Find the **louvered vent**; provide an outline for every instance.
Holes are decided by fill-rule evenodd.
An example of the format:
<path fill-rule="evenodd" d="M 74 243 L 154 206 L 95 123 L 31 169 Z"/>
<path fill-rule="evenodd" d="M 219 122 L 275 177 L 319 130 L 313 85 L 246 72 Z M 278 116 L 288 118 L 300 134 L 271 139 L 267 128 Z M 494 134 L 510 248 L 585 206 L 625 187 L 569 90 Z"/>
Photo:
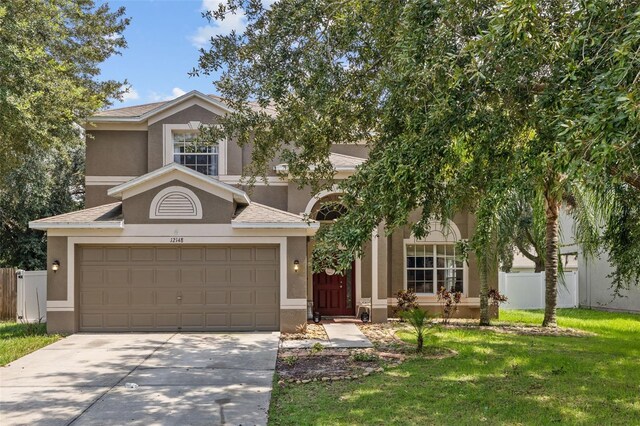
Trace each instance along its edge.
<path fill-rule="evenodd" d="M 179 187 L 169 187 L 157 194 L 151 205 L 150 218 L 181 219 L 198 219 L 202 218 L 201 204 L 196 195 L 191 191 L 185 188 Z"/>
<path fill-rule="evenodd" d="M 197 215 L 197 211 L 194 201 L 184 194 L 175 192 L 166 195 L 157 205 L 156 216 L 162 217 L 163 216 L 175 216 L 188 217 Z"/>

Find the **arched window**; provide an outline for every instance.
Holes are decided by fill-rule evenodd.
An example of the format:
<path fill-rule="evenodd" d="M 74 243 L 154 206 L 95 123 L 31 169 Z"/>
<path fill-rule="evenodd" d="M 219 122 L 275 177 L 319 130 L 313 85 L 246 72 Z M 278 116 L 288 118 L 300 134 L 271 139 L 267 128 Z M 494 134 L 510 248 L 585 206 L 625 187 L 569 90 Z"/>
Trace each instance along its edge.
<path fill-rule="evenodd" d="M 149 217 L 152 219 L 202 219 L 202 207 L 199 198 L 190 190 L 186 188 L 177 186 L 173 186 L 164 189 L 155 196 L 151 203 Z"/>
<path fill-rule="evenodd" d="M 320 208 L 316 214 L 315 220 L 320 221 L 333 221 L 346 214 L 347 210 L 343 205 L 333 202 L 325 204 Z"/>

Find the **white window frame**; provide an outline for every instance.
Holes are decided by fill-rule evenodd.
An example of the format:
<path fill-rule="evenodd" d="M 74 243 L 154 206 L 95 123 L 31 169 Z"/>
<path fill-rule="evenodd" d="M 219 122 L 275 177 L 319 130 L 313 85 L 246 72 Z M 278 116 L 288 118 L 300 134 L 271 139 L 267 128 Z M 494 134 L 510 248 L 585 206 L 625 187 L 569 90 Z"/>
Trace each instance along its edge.
<path fill-rule="evenodd" d="M 179 132 L 198 131 L 202 124 L 201 122 L 194 121 L 184 124 L 163 124 L 163 160 L 163 166 L 174 162 L 173 134 Z M 227 138 L 223 138 L 218 143 L 218 176 L 210 176 L 216 178 L 227 175 L 227 147 L 228 143 Z"/>
<path fill-rule="evenodd" d="M 461 240 L 460 232 L 454 222 L 449 222 L 445 227 L 439 221 L 431 221 L 430 226 L 431 231 L 425 238 L 419 239 L 412 236 L 403 240 L 403 286 L 404 290 L 408 290 L 407 273 L 407 256 L 408 252 L 407 247 L 410 245 L 422 245 L 434 247 L 434 266 L 432 270 L 437 271 L 435 246 L 442 245 L 455 246 L 456 242 Z M 469 272 L 467 262 L 463 262 L 463 296 L 467 298 L 468 290 Z M 437 273 L 434 277 L 434 293 L 415 293 L 419 296 L 426 296 L 435 297 L 437 292 Z"/>

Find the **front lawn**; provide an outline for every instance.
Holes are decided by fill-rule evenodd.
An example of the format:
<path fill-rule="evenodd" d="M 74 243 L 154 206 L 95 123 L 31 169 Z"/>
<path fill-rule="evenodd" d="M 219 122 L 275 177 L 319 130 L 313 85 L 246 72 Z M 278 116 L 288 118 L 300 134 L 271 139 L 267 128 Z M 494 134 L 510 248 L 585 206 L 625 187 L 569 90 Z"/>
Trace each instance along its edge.
<path fill-rule="evenodd" d="M 46 324 L 23 324 L 12 322 L 0 322 L 0 366 L 3 366 L 25 355 L 59 340 L 62 337 L 58 335 L 46 335 Z"/>
<path fill-rule="evenodd" d="M 563 337 L 511 335 L 473 329 L 454 329 L 438 331 L 436 345 L 456 350 L 458 356 L 441 359 L 413 359 L 379 374 L 355 381 L 327 383 L 320 382 L 298 385 L 275 386 L 269 414 L 270 425 L 316 424 L 321 425 L 348 424 L 496 424 L 640 424 L 640 315 L 614 313 L 577 309 L 559 311 L 559 325 L 592 332 L 597 335 L 588 337 Z M 542 319 L 542 311 L 502 311 L 500 321 L 540 325 Z M 412 339 L 408 334 L 402 334 L 403 338 Z"/>

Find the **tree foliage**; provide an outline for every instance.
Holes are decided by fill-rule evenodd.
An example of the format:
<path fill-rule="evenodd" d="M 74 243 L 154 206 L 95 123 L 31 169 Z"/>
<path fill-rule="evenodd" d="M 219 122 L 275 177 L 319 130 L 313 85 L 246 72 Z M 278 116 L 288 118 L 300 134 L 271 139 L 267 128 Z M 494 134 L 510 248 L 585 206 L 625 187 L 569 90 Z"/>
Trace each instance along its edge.
<path fill-rule="evenodd" d="M 638 198 L 623 193 L 636 192 L 638 135 L 639 16 L 637 2 L 630 0 L 537 1 L 532 0 L 390 1 L 313 1 L 281 0 L 265 11 L 259 1 L 230 0 L 207 17 L 223 20 L 227 14 L 245 11 L 249 23 L 244 33 L 216 36 L 209 50 L 203 50 L 196 73 L 223 72 L 216 86 L 236 111 L 223 120 L 223 132 L 240 136 L 240 142 L 254 144 L 252 175 L 264 173 L 272 156 L 279 154 L 301 185 L 311 185 L 316 190 L 330 186 L 333 172 L 327 158 L 332 143 L 367 142 L 371 148 L 369 160 L 349 179 L 341 183 L 347 214 L 319 232 L 314 256 L 317 265 L 337 264 L 337 269 L 345 269 L 375 232 L 389 232 L 407 223 L 410 212 L 418 210 L 422 214 L 411 230 L 418 238 L 426 234 L 431 218 L 450 219 L 455 211 L 466 209 L 476 212 L 477 226 L 469 246 L 479 257 L 483 307 L 488 307 L 486 278 L 505 245 L 505 216 L 514 200 L 526 199 L 535 212 L 544 212 L 547 311 L 544 324 L 554 325 L 558 259 L 558 217 L 560 206 L 580 194 L 583 200 L 598 200 L 587 213 L 572 209 L 589 252 L 602 223 L 619 282 L 630 282 L 639 268 L 621 264 L 640 254 L 638 239 L 625 238 L 638 233 L 637 209 L 629 202 Z M 270 111 L 251 109 L 248 100 L 256 100 Z"/>
<path fill-rule="evenodd" d="M 0 183 L 0 267 L 13 267 L 29 270 L 46 269 L 46 234 L 41 231 L 29 229 L 28 225 L 29 221 L 72 211 L 82 207 L 84 195 L 84 150 L 82 145 L 66 146 L 56 149 L 34 152 L 21 166 L 2 176 Z"/>
<path fill-rule="evenodd" d="M 38 151 L 59 147 L 80 136 L 78 123 L 122 93 L 122 83 L 114 81 L 99 81 L 99 64 L 125 46 L 125 41 L 121 34 L 130 21 L 124 16 L 124 8 L 112 12 L 106 3 L 99 6 L 92 0 L 12 0 L 0 2 L 0 171 L 3 175 L 16 166 L 27 156 L 39 155 Z"/>

